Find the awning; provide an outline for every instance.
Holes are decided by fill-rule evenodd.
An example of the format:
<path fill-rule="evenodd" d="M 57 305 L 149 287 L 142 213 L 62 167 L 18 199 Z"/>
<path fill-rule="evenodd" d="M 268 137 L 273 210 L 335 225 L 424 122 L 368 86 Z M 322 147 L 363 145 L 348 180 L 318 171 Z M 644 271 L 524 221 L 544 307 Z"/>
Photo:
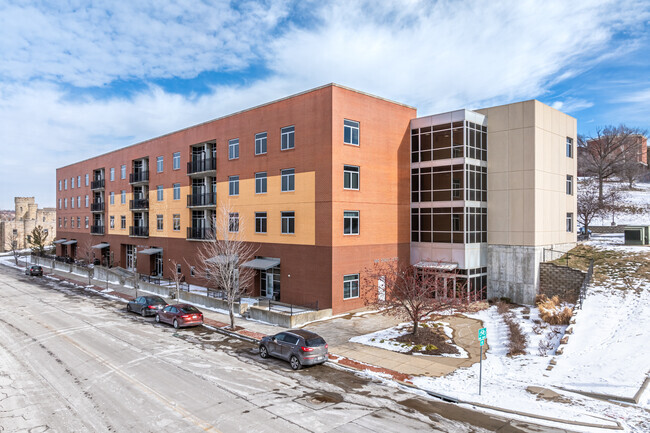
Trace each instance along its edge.
<path fill-rule="evenodd" d="M 458 268 L 458 263 L 436 262 L 419 262 L 413 266 L 420 268 L 432 269 L 444 271 L 452 271 Z"/>
<path fill-rule="evenodd" d="M 238 257 L 234 256 L 219 255 L 217 256 L 216 256 L 206 260 L 206 262 L 213 263 L 220 265 L 226 264 L 233 261 L 236 263 Z M 228 257 L 230 257 L 230 261 L 229 259 Z"/>
<path fill-rule="evenodd" d="M 163 249 L 161 248 L 152 247 L 144 250 L 138 251 L 139 254 L 151 255 L 159 253 L 162 253 Z"/>
<path fill-rule="evenodd" d="M 64 244 L 62 245 L 72 245 L 77 243 L 77 241 L 75 240 L 70 240 L 62 243 Z"/>
<path fill-rule="evenodd" d="M 61 239 L 57 240 L 52 243 L 56 244 L 60 244 L 67 241 L 66 237 Z"/>
<path fill-rule="evenodd" d="M 109 247 L 111 245 L 108 243 L 99 243 L 101 244 L 94 245 L 90 248 L 97 249 L 101 249 Z"/>
<path fill-rule="evenodd" d="M 242 264 L 241 266 L 244 267 L 261 270 L 266 270 L 278 266 L 281 262 L 279 258 L 257 258 Z"/>

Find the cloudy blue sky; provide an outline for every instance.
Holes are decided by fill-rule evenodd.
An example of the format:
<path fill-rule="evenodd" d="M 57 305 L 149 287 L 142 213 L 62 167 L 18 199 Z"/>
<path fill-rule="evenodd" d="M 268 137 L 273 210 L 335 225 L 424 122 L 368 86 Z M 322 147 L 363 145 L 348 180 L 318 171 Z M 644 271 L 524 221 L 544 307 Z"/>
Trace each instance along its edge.
<path fill-rule="evenodd" d="M 54 206 L 56 168 L 85 158 L 326 83 L 334 82 L 417 107 L 419 116 L 461 108 L 474 108 L 535 98 L 578 118 L 580 133 L 591 134 L 597 126 L 622 123 L 650 130 L 650 1 L 629 0 L 593 0 L 389 1 L 268 0 L 264 1 L 158 0 L 119 1 L 111 0 L 60 0 L 42 1 L 0 0 L 0 209 L 13 208 L 13 196 L 35 196 L 41 206 Z"/>

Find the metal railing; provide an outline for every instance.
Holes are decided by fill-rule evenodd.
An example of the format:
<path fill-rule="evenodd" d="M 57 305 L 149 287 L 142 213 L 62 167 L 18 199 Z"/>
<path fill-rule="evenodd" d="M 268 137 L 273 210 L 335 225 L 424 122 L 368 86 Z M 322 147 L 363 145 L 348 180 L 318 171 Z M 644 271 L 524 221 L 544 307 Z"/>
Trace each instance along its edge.
<path fill-rule="evenodd" d="M 141 198 L 137 199 L 134 199 L 130 200 L 130 209 L 133 210 L 141 210 L 148 209 L 149 207 L 149 199 L 147 198 Z"/>
<path fill-rule="evenodd" d="M 187 163 L 187 175 L 208 171 L 216 171 L 216 158 L 204 158 L 202 159 L 196 159 L 191 161 Z"/>
<path fill-rule="evenodd" d="M 149 227 L 147 226 L 130 226 L 130 236 L 147 237 L 149 236 Z"/>
<path fill-rule="evenodd" d="M 104 188 L 105 184 L 105 180 L 103 179 L 96 179 L 98 180 L 93 180 L 91 183 L 91 188 L 92 190 L 96 189 L 100 189 Z"/>
<path fill-rule="evenodd" d="M 98 234 L 103 235 L 104 233 L 105 226 L 103 225 L 92 225 L 91 224 L 90 229 L 91 234 Z"/>
<path fill-rule="evenodd" d="M 140 280 L 153 284 L 164 286 L 168 286 L 173 289 L 177 288 L 174 280 L 155 275 L 151 275 L 139 274 Z M 179 288 L 183 291 L 190 292 L 190 287 L 188 283 L 184 281 L 179 281 Z"/>
<path fill-rule="evenodd" d="M 187 227 L 187 239 L 200 240 L 207 240 L 214 239 L 215 235 L 215 231 L 214 228 L 206 227 Z"/>
<path fill-rule="evenodd" d="M 591 258 L 588 269 L 580 289 L 579 294 L 577 305 L 578 309 L 582 309 L 583 302 L 586 297 L 588 287 L 591 282 L 593 275 L 594 260 Z"/>
<path fill-rule="evenodd" d="M 308 303 L 300 305 L 281 302 L 276 301 L 266 298 L 260 298 L 258 306 L 268 308 L 269 311 L 277 311 L 287 313 L 291 316 L 308 311 L 318 311 L 318 300 L 312 303 Z"/>
<path fill-rule="evenodd" d="M 94 202 L 92 203 L 91 204 L 91 212 L 103 212 L 105 208 L 105 203 L 103 202 Z"/>
<path fill-rule="evenodd" d="M 147 170 L 141 170 L 143 171 L 138 171 L 131 173 L 130 172 L 129 183 L 134 184 L 132 183 L 147 182 L 149 181 L 149 171 Z"/>
<path fill-rule="evenodd" d="M 211 192 L 213 193 L 192 194 L 187 195 L 187 207 L 200 206 L 216 206 L 216 192 Z"/>

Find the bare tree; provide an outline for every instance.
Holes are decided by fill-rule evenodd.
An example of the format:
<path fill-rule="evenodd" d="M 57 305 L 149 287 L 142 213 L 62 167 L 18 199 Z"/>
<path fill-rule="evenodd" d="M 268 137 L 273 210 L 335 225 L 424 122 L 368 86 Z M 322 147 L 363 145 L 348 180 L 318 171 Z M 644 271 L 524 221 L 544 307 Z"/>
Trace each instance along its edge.
<path fill-rule="evenodd" d="M 86 270 L 88 278 L 88 285 L 90 286 L 92 283 L 92 278 L 94 275 L 94 267 L 93 263 L 94 255 L 92 249 L 92 242 L 88 239 L 81 243 L 78 247 L 81 247 L 81 254 L 78 254 L 82 259 L 84 263 L 83 265 Z"/>
<path fill-rule="evenodd" d="M 180 303 L 180 287 L 181 283 L 184 279 L 183 273 L 178 271 L 178 262 L 172 259 L 169 263 L 171 275 L 171 278 L 174 283 L 176 291 L 175 295 L 175 299 Z"/>
<path fill-rule="evenodd" d="M 12 229 L 9 234 L 8 239 L 10 247 L 11 250 L 15 261 L 16 266 L 18 266 L 18 256 L 19 258 L 18 249 L 18 241 L 19 237 L 17 233 L 17 230 L 13 229 Z"/>
<path fill-rule="evenodd" d="M 396 261 L 383 263 L 377 263 L 365 271 L 362 279 L 363 297 L 365 304 L 382 310 L 386 314 L 409 319 L 413 324 L 413 335 L 417 335 L 419 323 L 424 320 L 432 313 L 449 309 L 463 307 L 477 299 L 466 283 L 462 283 L 455 279 L 456 275 L 443 269 L 441 265 L 434 262 L 430 267 L 420 268 Z M 378 284 L 382 286 L 382 294 L 377 291 Z"/>
<path fill-rule="evenodd" d="M 595 177 L 598 183 L 599 199 L 602 203 L 604 197 L 603 186 L 605 181 L 620 173 L 622 167 L 626 161 L 636 161 L 640 150 L 638 137 L 646 133 L 638 128 L 632 128 L 622 125 L 616 126 L 609 126 L 602 128 L 598 128 L 595 135 L 589 137 L 579 136 L 578 145 L 580 152 L 580 162 L 583 166 L 582 170 L 586 175 Z"/>
<path fill-rule="evenodd" d="M 245 233 L 247 225 L 245 220 L 227 204 L 218 205 L 216 219 L 211 223 L 214 229 L 209 237 L 210 239 L 202 244 L 199 248 L 197 257 L 201 273 L 209 286 L 222 290 L 228 306 L 231 330 L 235 328 L 234 304 L 239 299 L 251 291 L 255 275 L 255 270 L 241 265 L 253 259 L 257 250 L 254 244 L 246 241 Z"/>
<path fill-rule="evenodd" d="M 589 234 L 589 227 L 594 218 L 604 215 L 605 209 L 599 198 L 599 190 L 597 182 L 590 179 L 585 181 L 579 182 L 579 187 L 577 193 L 577 220 L 584 228 L 584 233 Z"/>
<path fill-rule="evenodd" d="M 31 246 L 32 254 L 35 254 L 39 256 L 43 256 L 47 244 L 47 240 L 49 233 L 48 231 L 44 230 L 42 226 L 38 225 L 32 230 L 31 235 L 29 239 L 29 243 Z"/>
<path fill-rule="evenodd" d="M 636 160 L 627 160 L 622 163 L 618 171 L 618 175 L 621 180 L 627 182 L 629 190 L 634 188 L 634 183 L 638 181 L 643 176 L 648 173 L 648 167 L 635 159 Z"/>

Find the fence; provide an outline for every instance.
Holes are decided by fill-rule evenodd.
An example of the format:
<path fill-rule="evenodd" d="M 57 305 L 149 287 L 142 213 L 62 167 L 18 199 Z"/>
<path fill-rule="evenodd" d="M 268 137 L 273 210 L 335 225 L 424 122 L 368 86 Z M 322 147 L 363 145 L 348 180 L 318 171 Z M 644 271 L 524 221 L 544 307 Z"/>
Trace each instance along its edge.
<path fill-rule="evenodd" d="M 154 276 L 142 274 L 139 274 L 141 280 L 153 284 L 164 286 L 169 286 L 175 288 L 177 283 L 171 279 L 158 276 Z M 179 284 L 180 289 L 184 291 L 190 292 L 190 285 L 184 281 L 180 281 Z"/>
<path fill-rule="evenodd" d="M 594 260 L 592 259 L 589 266 L 583 282 L 580 289 L 579 293 L 578 302 L 576 306 L 580 309 L 582 309 L 583 302 L 586 297 L 586 293 L 589 285 L 591 282 L 593 276 L 593 272 Z"/>
<path fill-rule="evenodd" d="M 270 311 L 276 311 L 289 314 L 291 317 L 295 314 L 299 314 L 303 313 L 307 311 L 318 311 L 318 299 L 313 303 L 309 303 L 301 305 L 287 303 L 283 303 L 266 298 L 259 299 L 258 306 L 261 307 L 266 307 Z"/>

